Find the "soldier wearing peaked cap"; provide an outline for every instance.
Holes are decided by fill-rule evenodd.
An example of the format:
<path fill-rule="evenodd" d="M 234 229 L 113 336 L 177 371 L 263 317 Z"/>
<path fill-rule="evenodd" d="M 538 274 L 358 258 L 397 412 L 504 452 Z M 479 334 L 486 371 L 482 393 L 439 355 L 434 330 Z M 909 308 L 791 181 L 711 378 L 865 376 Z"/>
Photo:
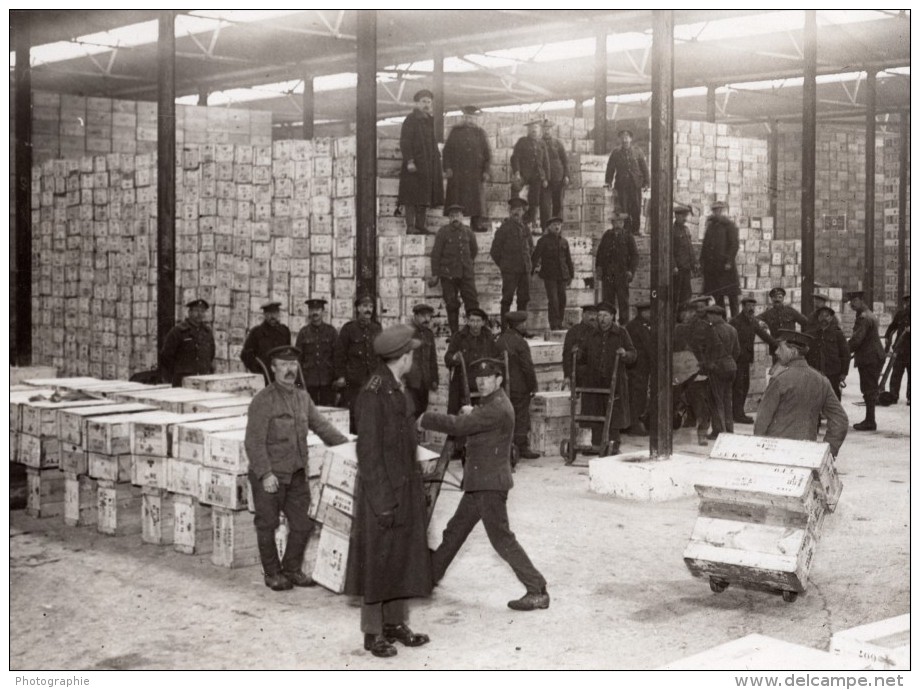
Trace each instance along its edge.
<path fill-rule="evenodd" d="M 688 206 L 681 204 L 674 204 L 674 211 L 675 218 L 673 227 L 672 252 L 672 272 L 674 276 L 674 288 L 673 293 L 675 314 L 677 310 L 677 306 L 690 300 L 692 293 L 691 279 L 693 273 L 699 271 L 699 266 L 692 242 L 692 238 L 687 223 L 688 216 L 692 214 L 692 209 Z"/>
<path fill-rule="evenodd" d="M 819 315 L 819 310 L 828 305 L 829 299 L 826 294 L 816 291 L 813 295 L 814 310 L 807 318 L 807 325 L 803 328 L 804 332 L 808 332 L 818 327 L 819 323 L 818 317 Z M 832 320 L 833 325 L 839 328 L 841 324 L 834 313 Z"/>
<path fill-rule="evenodd" d="M 245 447 L 249 463 L 249 477 L 255 512 L 254 521 L 258 547 L 266 585 L 274 590 L 288 590 L 294 586 L 305 587 L 314 585 L 313 579 L 302 571 L 304 551 L 314 524 L 308 515 L 310 496 L 306 474 L 309 452 L 306 439 L 309 431 L 314 431 L 327 446 L 346 443 L 347 439 L 317 410 L 309 395 L 303 390 L 296 387 L 300 351 L 289 344 L 274 348 L 265 355 L 273 374 L 273 382 L 257 393 L 249 406 L 245 436 Z M 279 559 L 275 539 L 281 510 L 285 514 L 290 528 L 283 559 Z"/>
<path fill-rule="evenodd" d="M 521 458 L 532 459 L 539 457 L 538 453 L 532 451 L 529 445 L 529 434 L 531 426 L 530 413 L 530 403 L 537 390 L 537 383 L 530 348 L 522 334 L 528 313 L 521 311 L 514 311 L 504 315 L 508 327 L 496 338 L 496 347 L 500 353 L 508 352 L 510 398 L 515 414 L 514 443 L 518 450 Z"/>
<path fill-rule="evenodd" d="M 768 294 L 771 301 L 771 306 L 762 312 L 759 317 L 770 329 L 771 333 L 777 333 L 781 330 L 796 330 L 796 324 L 800 325 L 803 330 L 808 327 L 808 319 L 791 306 L 784 304 L 786 290 L 781 287 L 773 287 Z M 770 352 L 776 362 L 776 344 L 770 347 Z"/>
<path fill-rule="evenodd" d="M 771 378 L 757 411 L 753 435 L 801 440 L 816 441 L 819 415 L 827 419 L 827 428 L 824 441 L 828 443 L 834 456 L 838 453 L 847 433 L 848 419 L 827 378 L 809 366 L 805 358 L 813 339 L 808 335 L 785 329 L 777 334 L 779 342 L 777 350 L 778 360 L 782 366 Z"/>
<path fill-rule="evenodd" d="M 379 359 L 374 349 L 373 340 L 382 330 L 380 324 L 372 319 L 374 303 L 370 296 L 362 295 L 355 299 L 356 318 L 344 325 L 339 333 L 334 349 L 335 385 L 340 388 L 345 388 L 342 403 L 349 408 L 351 417 L 351 430 L 353 434 L 356 428 L 354 402 L 359 392 L 379 363 Z"/>
<path fill-rule="evenodd" d="M 432 277 L 441 283 L 451 333 L 455 335 L 459 326 L 459 314 L 461 297 L 467 312 L 479 306 L 473 263 L 478 253 L 478 245 L 475 235 L 470 228 L 462 223 L 463 209 L 457 205 L 451 205 L 447 210 L 451 222 L 438 229 L 431 255 L 431 265 Z"/>
<path fill-rule="evenodd" d="M 724 307 L 717 305 L 711 305 L 705 308 L 706 318 L 711 327 L 708 352 L 704 360 L 700 362 L 701 370 L 709 376 L 712 423 L 713 430 L 709 437 L 715 439 L 723 430 L 733 434 L 734 426 L 733 395 L 733 385 L 737 370 L 737 362 L 741 354 L 737 331 L 724 320 L 725 312 Z"/>
<path fill-rule="evenodd" d="M 263 317 L 263 322 L 251 330 L 245 340 L 240 357 L 249 372 L 263 375 L 267 386 L 273 379 L 273 374 L 270 369 L 270 363 L 267 356 L 270 351 L 282 346 L 291 345 L 291 334 L 289 328 L 280 322 L 280 302 L 270 302 L 262 305 Z"/>
<path fill-rule="evenodd" d="M 563 358 L 564 388 L 569 388 L 571 384 L 572 368 L 572 354 L 575 350 L 583 348 L 586 338 L 597 329 L 597 307 L 593 305 L 587 305 L 582 308 L 582 320 L 567 330 L 564 341 L 563 350 Z"/>
<path fill-rule="evenodd" d="M 301 364 L 307 390 L 314 402 L 322 406 L 335 406 L 337 394 L 333 385 L 335 378 L 334 352 L 338 334 L 334 326 L 323 322 L 326 300 L 313 298 L 305 301 L 308 311 L 308 322 L 299 332 L 296 339 L 296 345 L 301 352 Z"/>
<path fill-rule="evenodd" d="M 490 180 L 491 150 L 487 135 L 478 122 L 481 111 L 476 106 L 464 106 L 462 110 L 461 122 L 451 129 L 444 146 L 443 155 L 444 175 L 447 179 L 446 204 L 456 204 L 462 206 L 471 219 L 471 229 L 476 232 L 483 232 L 487 230 L 482 220 L 485 214 L 484 183 Z"/>
<path fill-rule="evenodd" d="M 169 382 L 175 387 L 180 387 L 185 376 L 210 374 L 214 372 L 213 362 L 216 348 L 212 330 L 204 321 L 205 314 L 209 308 L 208 302 L 203 299 L 195 299 L 186 304 L 188 311 L 187 317 L 168 332 L 159 355 L 159 363 L 162 379 Z"/>
<path fill-rule="evenodd" d="M 433 96 L 431 90 L 423 89 L 414 94 L 415 107 L 403 122 L 400 135 L 400 148 L 402 159 L 397 203 L 406 210 L 406 234 L 427 234 L 427 208 L 440 207 L 444 202 L 441 157 L 435 136 L 432 112 Z"/>
<path fill-rule="evenodd" d="M 405 377 L 406 389 L 413 402 L 414 413 L 416 417 L 421 414 L 427 409 L 429 400 L 429 393 L 437 390 L 439 385 L 439 377 L 437 357 L 434 334 L 430 327 L 431 318 L 434 310 L 429 304 L 418 304 L 413 307 L 412 327 L 414 331 L 413 337 L 422 344 L 413 351 L 412 367 Z"/>
<path fill-rule="evenodd" d="M 540 237 L 533 252 L 532 261 L 533 266 L 543 280 L 548 302 L 548 314 L 551 330 L 562 330 L 566 305 L 566 288 L 570 285 L 574 275 L 574 266 L 568 242 L 562 235 L 562 218 L 554 217 L 547 221 L 548 232 Z"/>
<path fill-rule="evenodd" d="M 537 211 L 541 209 L 541 199 L 549 184 L 550 174 L 550 164 L 549 155 L 545 144 L 540 136 L 542 122 L 538 119 L 526 124 L 527 136 L 521 137 L 515 144 L 510 161 L 513 176 L 512 181 L 512 194 L 518 196 L 525 186 L 529 189 L 527 193 L 528 207 L 523 220 L 534 230 L 533 225 Z M 541 225 L 545 225 L 546 218 L 541 218 Z"/>
<path fill-rule="evenodd" d="M 638 253 L 635 237 L 624 227 L 629 220 L 628 214 L 616 212 L 611 215 L 612 227 L 605 232 L 598 246 L 595 260 L 596 268 L 602 287 L 602 298 L 605 302 L 616 303 L 620 313 L 619 320 L 621 326 L 629 320 L 629 286 L 637 269 Z"/>
<path fill-rule="evenodd" d="M 379 657 L 396 656 L 395 640 L 412 647 L 427 644 L 428 635 L 413 632 L 408 626 L 408 598 L 429 596 L 432 586 L 430 558 L 427 540 L 427 515 L 423 479 L 416 457 L 417 445 L 412 403 L 405 390 L 404 378 L 412 366 L 412 352 L 422 344 L 414 336 L 413 327 L 397 323 L 378 334 L 373 343 L 375 353 L 381 360 L 356 398 L 358 476 L 354 501 L 355 511 L 346 574 L 345 593 L 362 597 L 361 630 L 364 635 L 364 649 Z"/>
<path fill-rule="evenodd" d="M 527 202 L 519 197 L 512 197 L 509 201 L 510 215 L 502 222 L 493 239 L 490 251 L 490 256 L 500 270 L 502 279 L 502 295 L 500 305 L 502 319 L 510 309 L 516 293 L 516 306 L 518 310 L 526 311 L 530 297 L 530 279 L 532 267 L 531 255 L 533 251 L 533 242 L 531 234 L 523 220 Z"/>
<path fill-rule="evenodd" d="M 850 355 L 847 340 L 837 325 L 834 310 L 827 305 L 818 307 L 815 311 L 817 321 L 816 325 L 808 328 L 806 332 L 812 339 L 806 358 L 809 365 L 826 376 L 838 400 L 841 400 L 841 385 L 845 380 L 849 370 Z"/>

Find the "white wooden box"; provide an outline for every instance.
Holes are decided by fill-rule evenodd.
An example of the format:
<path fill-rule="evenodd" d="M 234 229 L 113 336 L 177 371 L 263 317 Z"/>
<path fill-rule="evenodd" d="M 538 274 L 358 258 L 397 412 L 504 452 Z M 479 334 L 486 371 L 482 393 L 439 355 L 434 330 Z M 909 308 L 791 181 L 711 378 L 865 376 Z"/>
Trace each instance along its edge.
<path fill-rule="evenodd" d="M 898 616 L 844 630 L 833 634 L 830 645 L 830 652 L 835 655 L 855 657 L 868 664 L 868 668 L 876 670 L 910 670 L 910 613 Z"/>
<path fill-rule="evenodd" d="M 312 576 L 317 583 L 336 593 L 342 593 L 344 589 L 349 546 L 349 536 L 332 528 L 323 526 L 320 532 L 316 561 Z"/>

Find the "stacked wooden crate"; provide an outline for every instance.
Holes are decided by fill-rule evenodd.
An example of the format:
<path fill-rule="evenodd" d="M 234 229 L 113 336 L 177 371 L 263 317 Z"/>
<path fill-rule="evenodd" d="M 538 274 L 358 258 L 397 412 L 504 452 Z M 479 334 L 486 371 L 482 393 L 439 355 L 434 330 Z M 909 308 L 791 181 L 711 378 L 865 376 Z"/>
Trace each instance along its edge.
<path fill-rule="evenodd" d="M 830 645 L 830 652 L 841 657 L 854 657 L 869 663 L 867 667 L 876 670 L 885 670 L 910 669 L 910 614 L 904 614 L 833 633 Z"/>
<path fill-rule="evenodd" d="M 889 311 L 899 308 L 897 291 L 898 285 L 899 219 L 898 215 L 900 190 L 900 137 L 887 136 L 884 140 L 884 195 L 882 199 L 877 199 L 876 203 L 883 206 L 884 222 L 884 247 L 883 264 L 878 269 L 884 273 L 884 301 Z M 906 200 L 906 216 L 905 220 L 906 234 L 905 253 L 910 257 L 910 170 L 908 158 Z M 907 260 L 905 268 L 905 285 L 910 285 L 910 262 Z"/>
<path fill-rule="evenodd" d="M 722 433 L 713 447 L 706 477 L 694 486 L 701 499 L 698 518 L 684 555 L 686 565 L 693 575 L 709 578 L 712 591 L 721 592 L 730 584 L 782 593 L 787 602 L 806 590 L 808 576 L 827 512 L 835 510 L 842 488 L 828 444 Z"/>

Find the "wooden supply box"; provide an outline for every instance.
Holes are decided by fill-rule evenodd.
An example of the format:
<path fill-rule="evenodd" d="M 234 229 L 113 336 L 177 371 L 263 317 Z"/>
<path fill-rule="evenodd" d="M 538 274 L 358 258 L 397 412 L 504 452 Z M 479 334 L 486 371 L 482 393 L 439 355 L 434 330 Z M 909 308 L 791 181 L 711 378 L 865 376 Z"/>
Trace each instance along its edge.
<path fill-rule="evenodd" d="M 88 452 L 87 456 L 88 470 L 87 474 L 95 479 L 108 481 L 117 484 L 127 483 L 131 481 L 132 463 L 130 454 L 110 455 Z"/>
<path fill-rule="evenodd" d="M 41 469 L 27 468 L 27 495 L 26 514 L 35 518 L 55 517 L 63 515 L 65 498 L 64 475 L 59 469 Z"/>
<path fill-rule="evenodd" d="M 213 548 L 211 555 L 212 563 L 219 566 L 232 568 L 253 566 L 260 563 L 256 534 L 251 515 L 245 511 L 236 511 L 215 507 L 212 510 Z"/>
<path fill-rule="evenodd" d="M 64 472 L 64 522 L 69 526 L 95 525 L 97 520 L 97 480 L 87 476 L 81 476 L 68 472 Z"/>
<path fill-rule="evenodd" d="M 911 666 L 910 661 L 910 613 L 894 617 L 844 630 L 833 634 L 830 645 L 830 653 L 844 657 L 855 657 L 868 664 L 868 668 L 876 670 L 909 670 Z"/>
<path fill-rule="evenodd" d="M 174 543 L 175 525 L 175 512 L 173 504 L 173 495 L 162 489 L 146 487 L 142 488 L 142 542 L 159 545 L 167 545 Z"/>
<path fill-rule="evenodd" d="M 325 525 L 321 528 L 317 551 L 316 560 L 312 575 L 313 579 L 319 584 L 332 591 L 339 594 L 344 591 L 350 536 Z"/>
<path fill-rule="evenodd" d="M 189 495 L 173 495 L 174 523 L 174 539 L 173 546 L 176 551 L 189 555 L 211 553 L 213 546 L 212 508 L 201 505 L 197 498 Z"/>
<path fill-rule="evenodd" d="M 115 536 L 138 534 L 142 532 L 142 497 L 140 488 L 127 484 L 117 484 L 111 481 L 99 480 L 97 494 L 97 531 L 104 534 Z"/>
<path fill-rule="evenodd" d="M 199 485 L 198 498 L 202 503 L 230 510 L 246 510 L 248 503 L 248 477 L 244 474 L 236 474 L 219 470 L 209 467 L 200 467 L 198 475 L 199 479 Z"/>
<path fill-rule="evenodd" d="M 134 485 L 152 489 L 167 489 L 168 483 L 168 458 L 156 456 L 136 455 L 130 455 L 130 481 Z"/>

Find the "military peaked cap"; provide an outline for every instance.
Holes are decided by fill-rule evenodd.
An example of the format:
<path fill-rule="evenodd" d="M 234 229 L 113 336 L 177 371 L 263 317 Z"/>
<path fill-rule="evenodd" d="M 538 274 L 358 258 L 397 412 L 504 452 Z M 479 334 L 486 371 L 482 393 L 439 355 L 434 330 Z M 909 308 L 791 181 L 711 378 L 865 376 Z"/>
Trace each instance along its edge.
<path fill-rule="evenodd" d="M 464 210 L 464 206 L 453 204 L 446 207 L 445 212 L 448 216 L 451 212 L 457 211 L 463 214 Z"/>
<path fill-rule="evenodd" d="M 416 304 L 412 310 L 414 314 L 429 313 L 434 313 L 434 308 L 427 304 Z"/>
<path fill-rule="evenodd" d="M 374 302 L 373 298 L 368 295 L 359 295 L 354 301 L 354 306 L 358 306 L 364 303 L 368 303 L 373 306 Z"/>
<path fill-rule="evenodd" d="M 610 302 L 606 301 L 603 301 L 597 304 L 597 308 L 598 312 L 602 311 L 606 311 L 608 313 L 613 314 L 617 313 L 616 307 Z"/>
<path fill-rule="evenodd" d="M 477 360 L 470 365 L 470 373 L 474 378 L 479 377 L 500 375 L 504 374 L 502 363 L 495 359 L 487 358 L 483 358 Z"/>
<path fill-rule="evenodd" d="M 792 330 L 782 329 L 778 331 L 777 338 L 778 340 L 787 342 L 788 344 L 796 346 L 800 348 L 808 349 L 812 343 L 814 339 L 812 336 Z"/>
<path fill-rule="evenodd" d="M 487 321 L 488 317 L 485 311 L 479 308 L 471 308 L 466 311 L 466 317 L 468 318 L 472 316 L 477 316 Z"/>
<path fill-rule="evenodd" d="M 326 299 L 312 298 L 305 301 L 305 304 L 311 309 L 324 309 L 327 303 Z"/>
<path fill-rule="evenodd" d="M 298 360 L 300 358 L 301 352 L 298 348 L 288 345 L 284 345 L 272 349 L 267 354 L 270 361 L 277 359 L 279 360 L 294 361 Z"/>
<path fill-rule="evenodd" d="M 723 316 L 725 315 L 725 309 L 721 306 L 713 304 L 706 307 L 704 311 L 707 313 L 717 314 Z"/>
<path fill-rule="evenodd" d="M 209 309 L 209 304 L 205 299 L 198 298 L 187 303 L 185 306 L 190 309 L 192 308 L 199 307 L 206 309 Z"/>
<path fill-rule="evenodd" d="M 468 105 L 461 108 L 462 113 L 468 115 L 476 115 L 481 113 L 483 111 L 479 107 L 472 105 Z"/>
<path fill-rule="evenodd" d="M 781 287 L 773 287 L 769 292 L 769 297 L 772 298 L 777 295 L 782 294 L 785 298 L 786 294 L 786 290 Z"/>
<path fill-rule="evenodd" d="M 528 316 L 526 312 L 522 311 L 510 311 L 505 316 L 505 320 L 510 324 L 514 324 L 523 323 L 527 320 Z"/>
<path fill-rule="evenodd" d="M 373 345 L 376 354 L 385 359 L 393 359 L 413 350 L 421 345 L 421 341 L 412 337 L 415 329 L 405 324 L 396 324 L 386 329 L 375 337 Z"/>
<path fill-rule="evenodd" d="M 521 207 L 525 208 L 528 207 L 528 201 L 519 197 L 513 197 L 509 199 L 508 204 L 513 208 L 517 207 Z"/>
<path fill-rule="evenodd" d="M 416 102 L 420 101 L 422 98 L 426 97 L 434 99 L 434 95 L 433 92 L 427 89 L 421 89 L 414 94 L 413 99 Z"/>
<path fill-rule="evenodd" d="M 270 302 L 266 303 L 261 306 L 262 311 L 268 313 L 266 312 L 280 311 L 281 302 L 273 301 L 275 302 Z"/>

